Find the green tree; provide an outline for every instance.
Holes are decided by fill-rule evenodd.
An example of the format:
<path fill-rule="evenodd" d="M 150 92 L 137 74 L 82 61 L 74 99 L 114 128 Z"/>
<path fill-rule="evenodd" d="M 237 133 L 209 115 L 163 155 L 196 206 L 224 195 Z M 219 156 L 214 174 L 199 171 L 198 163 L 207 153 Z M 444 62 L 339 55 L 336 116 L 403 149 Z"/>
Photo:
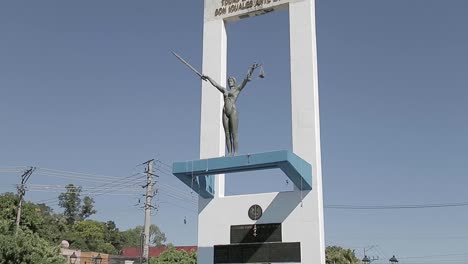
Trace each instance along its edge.
<path fill-rule="evenodd" d="M 169 248 L 158 257 L 157 258 L 153 258 L 150 260 L 150 264 L 172 264 L 176 263 L 185 264 L 196 264 L 197 262 L 197 256 L 196 251 L 187 252 L 183 250 L 178 250 L 177 251 L 175 247 L 170 246 Z"/>
<path fill-rule="evenodd" d="M 329 264 L 358 264 L 362 262 L 355 256 L 354 251 L 337 246 L 330 246 L 326 247 L 326 263 Z"/>
<path fill-rule="evenodd" d="M 118 251 L 122 250 L 124 243 L 123 235 L 122 234 L 117 227 L 114 221 L 107 221 L 105 224 L 105 241 L 113 245 L 116 250 Z"/>
<path fill-rule="evenodd" d="M 68 184 L 65 188 L 66 188 L 66 192 L 65 193 L 61 193 L 58 197 L 59 201 L 59 206 L 63 208 L 64 208 L 64 214 L 69 225 L 73 225 L 78 218 L 81 204 L 80 194 L 81 192 L 81 187 L 77 187 L 72 184 Z"/>
<path fill-rule="evenodd" d="M 44 219 L 41 228 L 37 232 L 39 236 L 48 240 L 49 241 L 57 244 L 64 239 L 64 236 L 69 230 L 66 219 L 63 214 L 55 214 L 52 209 L 44 204 L 38 204 L 35 209 L 38 216 Z"/>
<path fill-rule="evenodd" d="M 84 197 L 83 202 L 83 207 L 81 204 L 81 193 L 82 189 L 72 184 L 69 184 L 65 187 L 66 191 L 60 194 L 58 198 L 60 207 L 64 208 L 64 215 L 69 225 L 73 225 L 77 220 L 83 220 L 88 218 L 97 212 L 94 208 L 94 200 L 87 196 Z"/>
<path fill-rule="evenodd" d="M 79 196 L 81 189 L 70 184 L 67 187 L 67 191 L 59 196 L 60 202 L 65 209 L 64 214 L 55 214 L 51 208 L 44 204 L 35 204 L 24 200 L 20 227 L 24 232 L 33 234 L 52 244 L 59 244 L 61 240 L 68 240 L 72 248 L 77 249 L 93 251 L 97 251 L 110 254 L 118 254 L 123 247 L 139 247 L 141 244 L 141 233 L 144 231 L 142 226 L 122 232 L 121 233 L 113 221 L 109 221 L 105 223 L 101 222 L 82 219 L 88 217 L 96 212 L 92 205 L 94 201 L 88 197 L 83 198 L 83 206 L 81 206 L 81 200 Z M 0 210 L 1 234 L 14 231 L 18 198 L 17 194 L 9 193 L 4 193 L 0 195 Z M 165 234 L 155 225 L 150 225 L 150 241 L 152 245 L 164 245 L 166 238 Z"/>
<path fill-rule="evenodd" d="M 143 226 L 138 226 L 134 228 L 123 232 L 122 233 L 123 247 L 137 247 L 141 246 L 141 233 L 142 235 L 144 229 Z M 160 230 L 156 225 L 151 225 L 150 228 L 150 241 L 151 245 L 158 246 L 163 246 L 167 239 L 165 233 Z"/>
<path fill-rule="evenodd" d="M 97 212 L 94 208 L 94 199 L 87 196 L 85 196 L 83 200 L 83 204 L 81 208 L 80 214 L 79 214 L 81 219 L 86 219 Z"/>
<path fill-rule="evenodd" d="M 105 240 L 106 238 L 106 232 L 107 230 L 105 224 L 101 222 L 92 220 L 83 220 L 81 221 L 77 221 L 73 226 L 71 232 L 67 235 L 66 239 L 70 242 L 70 247 L 76 249 L 88 251 L 99 251 L 105 253 L 112 254 L 116 254 L 117 250 L 112 244 Z"/>
<path fill-rule="evenodd" d="M 25 201 L 22 206 L 22 212 L 20 222 L 20 228 L 24 230 L 30 230 L 50 242 L 55 243 L 59 242 L 63 234 L 66 230 L 66 226 L 62 215 L 53 213 L 52 209 L 44 204 L 36 204 Z M 5 193 L 0 195 L 0 220 L 5 220 L 7 223 L 8 230 L 12 230 L 14 227 L 16 216 L 18 198 L 16 194 L 10 193 Z"/>
<path fill-rule="evenodd" d="M 16 235 L 9 231 L 9 223 L 5 220 L 1 220 L 0 223 L 0 247 L 0 264 L 35 264 L 39 263 L 56 264 L 66 264 L 66 259 L 60 256 L 59 247 L 52 246 L 45 240 L 28 230 L 25 231 L 20 229 Z"/>
<path fill-rule="evenodd" d="M 18 196 L 10 192 L 0 195 L 0 218 L 8 221 L 9 225 L 9 229 L 13 228 L 15 223 L 17 211 L 18 203 Z M 26 228 L 35 231 L 39 228 L 43 220 L 42 218 L 38 217 L 36 207 L 31 203 L 24 201 L 22 207 L 22 212 L 20 222 L 20 227 Z"/>
<path fill-rule="evenodd" d="M 11 230 L 13 228 L 15 221 L 16 217 L 16 213 L 18 201 L 18 197 L 17 195 L 10 192 L 9 192 L 1 194 L 0 197 L 0 220 L 3 220 L 3 228 L 7 228 L 7 230 Z"/>
<path fill-rule="evenodd" d="M 116 255 L 119 253 L 118 251 L 111 243 L 107 242 L 102 242 L 104 243 L 99 243 L 93 251 L 106 253 L 107 254 L 111 254 Z"/>

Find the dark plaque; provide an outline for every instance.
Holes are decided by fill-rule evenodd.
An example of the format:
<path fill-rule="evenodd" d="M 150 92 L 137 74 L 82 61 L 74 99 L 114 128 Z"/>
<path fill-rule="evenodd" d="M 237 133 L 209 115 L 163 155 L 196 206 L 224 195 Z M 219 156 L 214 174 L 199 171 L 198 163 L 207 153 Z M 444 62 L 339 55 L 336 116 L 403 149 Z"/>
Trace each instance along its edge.
<path fill-rule="evenodd" d="M 242 262 L 242 255 L 240 254 L 234 254 L 234 250 L 230 255 L 230 250 L 228 247 L 224 246 L 215 246 L 214 259 L 215 257 L 215 263 L 237 263 Z M 235 259 L 235 256 L 240 256 L 240 259 Z"/>
<path fill-rule="evenodd" d="M 296 243 L 272 243 L 269 247 L 269 257 L 271 262 L 301 262 L 301 252 L 300 243 L 298 242 Z"/>
<path fill-rule="evenodd" d="M 224 245 L 218 245 L 214 246 L 214 263 L 220 264 L 223 263 L 268 263 L 301 262 L 301 257 L 300 242 L 287 243 L 277 242 L 273 242 L 271 243 L 258 243 L 246 244 Z"/>
<path fill-rule="evenodd" d="M 252 243 L 275 242 L 282 242 L 282 233 L 281 224 L 274 223 L 272 224 L 265 224 L 247 225 L 243 225 L 231 226 L 230 239 L 230 244 L 247 243 Z"/>

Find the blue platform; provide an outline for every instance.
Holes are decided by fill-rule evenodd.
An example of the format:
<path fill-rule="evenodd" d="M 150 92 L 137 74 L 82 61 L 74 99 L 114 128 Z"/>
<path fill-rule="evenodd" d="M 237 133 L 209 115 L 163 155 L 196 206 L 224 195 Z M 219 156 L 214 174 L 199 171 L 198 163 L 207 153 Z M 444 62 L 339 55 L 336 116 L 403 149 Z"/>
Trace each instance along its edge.
<path fill-rule="evenodd" d="M 283 150 L 278 151 L 254 154 L 242 155 L 230 157 L 222 157 L 173 163 L 173 174 L 188 186 L 204 198 L 214 198 L 214 179 L 212 175 L 230 173 L 280 168 L 300 190 L 312 190 L 312 169 L 310 164 L 290 151 Z"/>

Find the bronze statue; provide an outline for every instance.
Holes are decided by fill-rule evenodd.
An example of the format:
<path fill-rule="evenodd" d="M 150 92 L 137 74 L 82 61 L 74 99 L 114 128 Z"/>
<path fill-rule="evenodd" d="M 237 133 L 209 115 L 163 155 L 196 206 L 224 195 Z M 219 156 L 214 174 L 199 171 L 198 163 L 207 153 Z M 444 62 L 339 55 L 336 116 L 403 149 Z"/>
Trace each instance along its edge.
<path fill-rule="evenodd" d="M 250 67 L 246 76 L 243 81 L 240 85 L 236 85 L 236 80 L 233 76 L 228 78 L 228 84 L 229 90 L 215 82 L 211 77 L 204 75 L 200 76 L 203 80 L 208 81 L 222 93 L 224 98 L 224 105 L 222 115 L 222 120 L 225 133 L 225 139 L 228 152 L 228 155 L 236 155 L 238 151 L 238 114 L 235 103 L 239 94 L 249 81 L 251 81 L 252 75 L 254 71 L 259 65 L 255 63 Z"/>
<path fill-rule="evenodd" d="M 252 75 L 255 69 L 262 66 L 256 63 L 253 64 L 249 69 L 246 76 L 240 85 L 236 85 L 236 80 L 233 76 L 228 78 L 228 89 L 220 85 L 210 77 L 202 74 L 177 54 L 172 52 L 176 57 L 200 77 L 203 81 L 208 81 L 222 93 L 224 98 L 224 105 L 222 115 L 222 120 L 225 133 L 225 137 L 228 154 L 233 156 L 237 154 L 238 148 L 238 114 L 235 103 L 239 94 L 249 81 L 251 81 Z M 259 77 L 264 79 L 264 73 L 262 67 Z"/>

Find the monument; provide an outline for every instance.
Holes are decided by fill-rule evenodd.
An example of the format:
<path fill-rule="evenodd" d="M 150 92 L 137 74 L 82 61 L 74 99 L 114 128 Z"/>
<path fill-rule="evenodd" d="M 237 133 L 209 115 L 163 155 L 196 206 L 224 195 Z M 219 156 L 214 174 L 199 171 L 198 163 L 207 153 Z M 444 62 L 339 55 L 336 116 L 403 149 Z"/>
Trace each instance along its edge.
<path fill-rule="evenodd" d="M 315 24 L 315 0 L 205 0 L 204 12 L 203 67 L 200 77 L 206 81 L 202 82 L 200 159 L 191 161 L 173 163 L 173 174 L 199 194 L 198 209 L 198 264 L 219 263 L 294 263 L 325 264 L 320 136 L 317 60 Z M 290 29 L 292 151 L 284 150 L 235 156 L 225 156 L 225 142 L 231 146 L 230 154 L 236 152 L 236 144 L 230 131 L 223 131 L 223 120 L 225 104 L 223 95 L 218 91 L 219 87 L 226 88 L 227 34 L 225 25 L 241 19 L 252 17 L 275 11 L 281 9 L 288 9 Z M 232 196 L 225 196 L 224 173 L 258 170 L 280 168 L 295 186 L 293 191 Z"/>

